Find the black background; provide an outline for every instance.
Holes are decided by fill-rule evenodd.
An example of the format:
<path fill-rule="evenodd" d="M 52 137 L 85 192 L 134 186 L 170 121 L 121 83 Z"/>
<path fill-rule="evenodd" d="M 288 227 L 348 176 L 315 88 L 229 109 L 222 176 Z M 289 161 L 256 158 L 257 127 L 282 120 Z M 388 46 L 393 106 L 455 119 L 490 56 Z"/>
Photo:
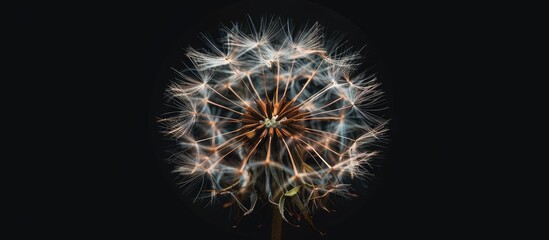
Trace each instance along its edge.
<path fill-rule="evenodd" d="M 23 5 L 15 9 L 10 28 L 13 32 L 8 48 L 14 79 L 4 91 L 15 94 L 6 101 L 18 103 L 16 107 L 9 108 L 14 134 L 11 141 L 23 147 L 15 149 L 15 174 L 8 170 L 10 199 L 9 213 L 13 213 L 14 230 L 22 234 L 31 234 L 76 237 L 88 236 L 109 237 L 113 236 L 185 239 L 195 235 L 208 239 L 238 239 L 243 237 L 231 229 L 211 224 L 198 216 L 180 200 L 168 173 L 169 169 L 160 158 L 154 126 L 151 121 L 159 95 L 159 75 L 165 74 L 166 61 L 187 36 L 243 12 L 224 13 L 230 2 L 197 1 L 192 3 L 166 4 L 92 5 Z M 488 196 L 500 188 L 482 161 L 491 158 L 486 155 L 486 136 L 492 133 L 493 122 L 487 116 L 498 107 L 490 95 L 494 90 L 489 57 L 500 51 L 489 35 L 505 25 L 491 18 L 492 7 L 468 6 L 365 3 L 359 7 L 352 0 L 318 3 L 341 15 L 359 27 L 366 34 L 387 94 L 392 117 L 390 138 L 385 165 L 379 172 L 379 179 L 363 206 L 345 220 L 331 226 L 327 239 L 407 236 L 412 237 L 488 236 L 512 231 L 502 219 L 509 214 Z M 262 4 L 237 5 L 280 9 L 288 8 L 288 15 L 310 10 L 285 1 L 267 1 Z M 317 239 L 313 232 L 285 236 Z M 220 19 L 206 18 L 214 14 Z"/>

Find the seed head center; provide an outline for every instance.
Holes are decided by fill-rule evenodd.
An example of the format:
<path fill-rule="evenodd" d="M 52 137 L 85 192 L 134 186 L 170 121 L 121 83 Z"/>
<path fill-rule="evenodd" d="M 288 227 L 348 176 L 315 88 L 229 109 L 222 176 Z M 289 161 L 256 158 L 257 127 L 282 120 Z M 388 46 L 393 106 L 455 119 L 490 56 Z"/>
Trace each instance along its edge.
<path fill-rule="evenodd" d="M 277 121 L 278 115 L 274 115 L 273 117 L 269 119 L 270 118 L 265 118 L 264 120 L 260 120 L 260 123 L 265 125 L 266 128 L 277 128 L 279 129 L 283 127 L 282 122 L 288 119 L 285 117 L 284 116 L 281 120 Z"/>

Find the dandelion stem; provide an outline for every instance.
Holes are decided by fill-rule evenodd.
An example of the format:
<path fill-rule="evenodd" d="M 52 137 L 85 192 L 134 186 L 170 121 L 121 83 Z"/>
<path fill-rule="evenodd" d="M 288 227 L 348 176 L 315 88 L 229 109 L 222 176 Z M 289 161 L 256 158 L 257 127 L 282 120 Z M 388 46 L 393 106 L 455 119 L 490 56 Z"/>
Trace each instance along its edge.
<path fill-rule="evenodd" d="M 272 220 L 271 239 L 272 240 L 281 240 L 282 238 L 282 219 L 279 211 L 278 206 L 273 206 L 273 210 L 272 214 L 273 214 Z"/>

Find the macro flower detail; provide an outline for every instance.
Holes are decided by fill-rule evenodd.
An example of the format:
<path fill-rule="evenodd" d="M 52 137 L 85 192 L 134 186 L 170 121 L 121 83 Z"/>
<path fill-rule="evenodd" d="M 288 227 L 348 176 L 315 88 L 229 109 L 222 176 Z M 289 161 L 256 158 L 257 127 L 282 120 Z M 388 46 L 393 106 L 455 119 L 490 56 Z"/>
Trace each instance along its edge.
<path fill-rule="evenodd" d="M 341 37 L 327 38 L 322 27 L 318 23 L 296 29 L 290 22 L 277 19 L 263 19 L 257 27 L 251 20 L 248 25 L 236 24 L 222 28 L 220 39 L 213 40 L 203 36 L 205 48 L 187 48 L 187 56 L 190 62 L 185 69 L 177 70 L 178 79 L 168 89 L 169 100 L 175 111 L 159 121 L 164 124 L 165 133 L 176 141 L 179 148 L 173 158 L 176 165 L 175 171 L 183 177 L 186 188 L 200 191 L 200 197 L 222 202 L 226 206 L 237 206 L 245 216 L 252 212 L 258 203 L 269 203 L 278 209 L 283 219 L 290 223 L 296 222 L 286 217 L 290 215 L 310 221 L 312 213 L 317 209 L 328 209 L 330 196 L 353 197 L 351 183 L 356 180 L 361 181 L 371 175 L 370 161 L 379 153 L 371 148 L 382 139 L 387 130 L 386 120 L 377 114 L 382 108 L 383 95 L 374 75 L 363 72 L 355 73 L 362 59 L 359 52 L 343 45 Z"/>

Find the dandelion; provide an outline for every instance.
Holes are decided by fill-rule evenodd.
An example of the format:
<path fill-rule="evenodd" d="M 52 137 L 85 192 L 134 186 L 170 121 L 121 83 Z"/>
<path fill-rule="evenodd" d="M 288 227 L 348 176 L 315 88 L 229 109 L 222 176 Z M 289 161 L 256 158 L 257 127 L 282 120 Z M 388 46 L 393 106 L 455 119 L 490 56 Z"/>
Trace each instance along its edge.
<path fill-rule="evenodd" d="M 182 149 L 175 157 L 177 164 L 175 171 L 184 177 L 186 183 L 200 181 L 200 198 L 224 199 L 224 206 L 237 206 L 244 215 L 252 213 L 258 202 L 270 203 L 282 219 L 293 225 L 297 225 L 297 219 L 305 219 L 312 224 L 311 215 L 318 209 L 328 210 L 328 199 L 333 196 L 349 197 L 353 196 L 350 186 L 355 179 L 360 181 L 371 175 L 369 163 L 379 152 L 371 150 L 371 146 L 382 139 L 387 130 L 385 120 L 375 114 L 382 100 L 382 93 L 378 88 L 375 76 L 353 72 L 359 67 L 360 53 L 350 48 L 344 48 L 340 41 L 327 39 L 324 34 L 324 29 L 317 23 L 296 30 L 289 21 L 277 19 L 262 19 L 258 27 L 251 22 L 247 25 L 236 24 L 222 28 L 221 38 L 215 41 L 204 37 L 206 48 L 188 48 L 187 53 L 191 66 L 177 72 L 180 79 L 169 87 L 168 94 L 176 111 L 160 121 L 165 125 L 165 133 L 173 138 Z"/>

